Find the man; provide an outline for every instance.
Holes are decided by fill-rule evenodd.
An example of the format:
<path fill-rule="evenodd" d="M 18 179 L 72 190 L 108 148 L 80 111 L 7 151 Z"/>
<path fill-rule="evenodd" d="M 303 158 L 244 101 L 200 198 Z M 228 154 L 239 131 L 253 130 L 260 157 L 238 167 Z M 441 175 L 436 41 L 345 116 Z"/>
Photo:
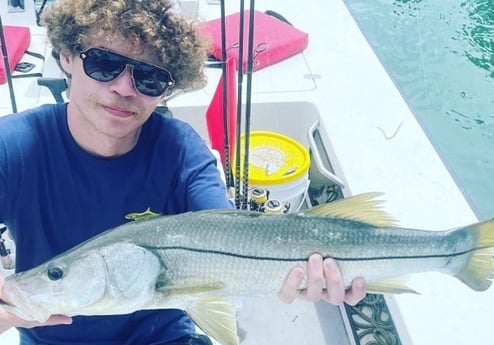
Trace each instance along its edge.
<path fill-rule="evenodd" d="M 213 157 L 199 136 L 188 124 L 153 113 L 156 107 L 173 88 L 188 88 L 204 81 L 203 68 L 206 49 L 192 27 L 172 11 L 172 4 L 167 0 L 59 0 L 48 8 L 43 17 L 55 56 L 70 82 L 70 101 L 65 104 L 46 105 L 16 115 L 0 118 L 0 217 L 9 228 L 16 242 L 18 271 L 26 270 L 109 228 L 122 224 L 129 213 L 149 211 L 158 214 L 172 214 L 203 209 L 231 207 Z M 195 334 L 191 320 L 181 310 L 142 311 L 127 315 L 71 318 L 55 314 L 43 325 L 23 320 L 0 309 L 0 332 L 14 326 L 19 327 L 22 344 L 209 344 L 209 339 Z M 345 291 L 340 273 L 334 261 L 312 255 L 306 270 L 296 266 L 289 274 L 280 291 L 280 299 L 288 304 L 301 295 L 311 301 L 325 299 L 334 304 L 358 302 L 366 294 L 363 279 L 354 280 L 351 290 Z M 298 288 L 307 273 L 308 286 L 302 293 Z"/>

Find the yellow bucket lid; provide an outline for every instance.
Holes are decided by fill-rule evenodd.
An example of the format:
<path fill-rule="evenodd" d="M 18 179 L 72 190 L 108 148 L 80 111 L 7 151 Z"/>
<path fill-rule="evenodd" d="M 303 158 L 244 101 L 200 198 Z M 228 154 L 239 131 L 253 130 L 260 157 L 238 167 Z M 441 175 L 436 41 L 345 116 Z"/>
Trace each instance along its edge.
<path fill-rule="evenodd" d="M 264 131 L 251 131 L 249 139 L 249 183 L 262 186 L 287 183 L 295 180 L 307 174 L 310 166 L 310 156 L 308 150 L 301 144 L 297 141 L 289 137 L 276 132 Z M 245 136 L 243 133 L 241 139 L 242 149 L 244 146 Z M 244 152 L 241 153 L 241 164 L 244 165 Z"/>

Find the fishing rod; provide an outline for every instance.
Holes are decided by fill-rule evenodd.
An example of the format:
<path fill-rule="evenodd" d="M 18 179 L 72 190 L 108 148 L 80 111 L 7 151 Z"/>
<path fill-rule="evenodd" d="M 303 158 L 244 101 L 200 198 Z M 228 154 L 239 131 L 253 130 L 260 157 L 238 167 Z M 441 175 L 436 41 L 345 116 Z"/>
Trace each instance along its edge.
<path fill-rule="evenodd" d="M 12 109 L 12 113 L 17 113 L 17 107 L 15 97 L 12 80 L 12 72 L 11 72 L 6 43 L 1 16 L 0 17 L 0 40 L 3 57 L 6 77 L 9 89 L 10 96 Z"/>
<path fill-rule="evenodd" d="M 242 205 L 248 205 L 248 182 L 249 160 L 250 129 L 251 125 L 251 108 L 252 96 L 251 98 L 252 90 L 252 80 L 254 57 L 254 28 L 255 0 L 251 0 L 250 3 L 249 13 L 248 48 L 247 66 L 246 101 L 245 119 L 244 142 L 244 163 L 243 179 L 242 183 L 243 189 L 242 193 L 243 197 Z"/>
<path fill-rule="evenodd" d="M 10 270 L 15 268 L 15 263 L 12 257 L 11 256 L 11 250 L 6 247 L 5 244 L 5 239 L 1 237 L 5 232 L 6 234 L 7 229 L 6 225 L 2 223 L 0 223 L 0 262 L 3 269 Z"/>
<path fill-rule="evenodd" d="M 238 183 L 240 181 L 241 164 L 240 160 L 241 156 L 241 136 L 242 102 L 243 64 L 243 51 L 244 29 L 244 11 L 245 5 L 244 0 L 240 0 L 239 26 L 238 52 L 238 66 L 237 89 L 237 96 L 236 137 L 236 151 L 235 174 L 235 179 L 237 182 L 235 185 L 235 204 L 237 209 L 242 209 L 246 208 L 246 204 L 243 204 L 243 198 L 241 198 L 240 183 Z"/>
<path fill-rule="evenodd" d="M 229 131 L 229 117 L 228 96 L 227 68 L 226 63 L 227 59 L 226 36 L 226 23 L 225 0 L 220 0 L 220 7 L 221 37 L 222 69 L 222 78 L 223 88 L 222 92 L 223 104 L 223 132 L 225 164 L 225 179 L 227 188 L 233 187 L 234 183 L 230 157 L 230 144 L 229 140 L 230 136 Z"/>

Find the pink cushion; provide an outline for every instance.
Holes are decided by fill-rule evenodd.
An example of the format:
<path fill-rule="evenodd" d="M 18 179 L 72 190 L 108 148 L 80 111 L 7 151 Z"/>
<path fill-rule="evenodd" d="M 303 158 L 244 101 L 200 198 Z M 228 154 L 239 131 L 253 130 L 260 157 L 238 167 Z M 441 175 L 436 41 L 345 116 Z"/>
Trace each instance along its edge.
<path fill-rule="evenodd" d="M 254 58 L 253 71 L 258 70 L 278 62 L 302 51 L 308 46 L 308 34 L 270 15 L 255 10 L 254 15 Z M 198 24 L 197 30 L 199 34 L 207 39 L 211 42 L 211 54 L 220 61 L 221 59 L 221 22 L 219 18 Z M 239 12 L 226 16 L 226 40 L 227 56 L 233 56 L 238 62 L 238 48 L 233 47 L 238 44 L 239 34 L 239 21 L 240 13 Z M 244 38 L 243 71 L 247 71 L 249 9 L 244 12 Z"/>
<path fill-rule="evenodd" d="M 6 42 L 10 68 L 12 72 L 18 63 L 21 59 L 28 48 L 30 44 L 30 31 L 28 27 L 14 26 L 9 26 L 5 25 L 3 29 Z M 3 54 L 0 48 L 0 84 L 6 83 L 6 74 Z"/>

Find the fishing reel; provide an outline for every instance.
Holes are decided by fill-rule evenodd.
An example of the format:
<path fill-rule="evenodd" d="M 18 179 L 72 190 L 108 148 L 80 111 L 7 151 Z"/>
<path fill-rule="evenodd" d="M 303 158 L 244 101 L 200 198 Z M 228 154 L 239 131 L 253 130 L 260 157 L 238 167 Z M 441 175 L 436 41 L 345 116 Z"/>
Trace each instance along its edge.
<path fill-rule="evenodd" d="M 269 199 L 269 190 L 262 188 L 256 187 L 250 191 L 249 205 L 249 209 L 253 211 L 261 212 L 265 213 L 278 214 L 287 213 L 291 206 L 289 202 L 284 202 L 284 203 L 277 199 Z"/>
<path fill-rule="evenodd" d="M 11 250 L 6 247 L 5 244 L 5 240 L 2 235 L 6 234 L 7 229 L 6 225 L 2 224 L 0 226 L 0 261 L 3 268 L 3 269 L 8 270 L 14 269 L 15 265 L 13 260 L 11 256 Z"/>

